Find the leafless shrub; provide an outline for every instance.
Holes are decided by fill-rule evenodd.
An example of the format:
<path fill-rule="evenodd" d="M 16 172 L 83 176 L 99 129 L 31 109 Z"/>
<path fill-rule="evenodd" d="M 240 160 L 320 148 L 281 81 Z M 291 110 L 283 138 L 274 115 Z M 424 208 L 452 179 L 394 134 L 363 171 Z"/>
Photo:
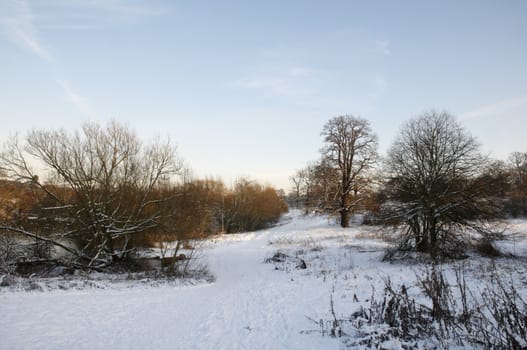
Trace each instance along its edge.
<path fill-rule="evenodd" d="M 453 317 L 451 307 L 453 303 L 452 294 L 450 287 L 441 269 L 434 264 L 431 268 L 427 267 L 425 269 L 425 275 L 421 279 L 418 275 L 418 283 L 424 293 L 432 302 L 432 307 L 431 314 L 432 318 L 439 321 L 443 321 L 447 323 L 451 322 Z"/>
<path fill-rule="evenodd" d="M 394 244 L 399 242 L 399 238 L 400 234 L 397 230 L 387 229 L 383 227 L 379 226 L 375 226 L 373 227 L 364 228 L 354 237 L 357 239 L 369 239 L 380 240 L 387 243 Z"/>
<path fill-rule="evenodd" d="M 15 263 L 18 256 L 19 256 L 18 245 L 15 240 L 11 235 L 3 233 L 4 234 L 0 234 L 0 273 L 11 274 L 13 273 L 16 266 Z"/>
<path fill-rule="evenodd" d="M 416 304 L 415 300 L 409 297 L 407 288 L 404 284 L 400 286 L 399 290 L 395 290 L 392 285 L 390 278 L 385 281 L 385 294 L 382 304 L 377 306 L 380 319 L 376 320 L 388 324 L 391 328 L 391 335 L 405 339 L 410 339 L 416 331 L 421 334 L 430 334 L 429 326 L 430 320 L 426 314 L 426 310 L 423 306 Z"/>
<path fill-rule="evenodd" d="M 204 264 L 200 265 L 199 261 L 204 250 L 204 241 L 196 239 L 197 240 L 190 240 L 171 242 L 162 242 L 159 252 L 161 256 L 157 256 L 159 264 L 156 268 L 159 269 L 160 273 L 166 276 L 173 277 L 187 276 L 194 273 L 199 270 L 207 270 Z"/>
<path fill-rule="evenodd" d="M 51 257 L 51 253 L 53 245 L 51 243 L 43 241 L 37 240 L 35 240 L 35 242 L 29 246 L 31 256 L 37 259 L 48 259 Z"/>
<path fill-rule="evenodd" d="M 385 281 L 383 300 L 377 300 L 373 289 L 369 307 L 361 307 L 360 310 L 351 315 L 349 321 L 357 334 L 356 339 L 349 339 L 346 345 L 355 346 L 365 346 L 369 348 L 373 348 L 384 341 L 391 339 L 399 339 L 402 347 L 406 349 L 414 348 L 415 340 L 419 338 L 427 338 L 432 336 L 433 332 L 432 324 L 433 320 L 430 313 L 430 309 L 415 302 L 415 300 L 409 296 L 407 287 L 403 284 L 398 288 L 394 288 L 390 279 L 388 277 Z M 382 326 L 376 329 L 376 326 Z"/>
<path fill-rule="evenodd" d="M 383 300 L 376 299 L 374 290 L 368 307 L 363 306 L 347 318 L 336 318 L 331 298 L 331 319 L 317 321 L 323 335 L 335 335 L 334 330 L 338 330 L 345 338 L 344 343 L 350 347 L 376 348 L 386 340 L 397 341 L 402 349 L 414 349 L 431 346 L 448 349 L 453 345 L 489 349 L 527 349 L 527 303 L 515 286 L 512 279 L 509 280 L 498 275 L 496 270 L 491 270 L 491 274 L 482 284 L 482 290 L 476 287 L 468 287 L 465 264 L 454 265 L 455 281 L 448 282 L 443 268 L 435 265 L 425 268 L 423 275 L 418 278 L 417 284 L 430 304 L 426 305 L 417 303 L 408 293 L 408 288 L 404 285 L 395 288 L 389 279 L 385 280 Z"/>
<path fill-rule="evenodd" d="M 483 343 L 487 348 L 500 349 L 527 349 L 527 304 L 525 299 L 521 297 L 512 280 L 507 281 L 495 274 L 493 274 L 487 284 L 485 290 L 481 293 L 483 307 L 479 311 L 479 316 L 477 326 Z"/>
<path fill-rule="evenodd" d="M 476 252 L 483 256 L 488 257 L 493 257 L 493 258 L 502 256 L 503 254 L 496 246 L 493 240 L 483 239 L 479 240 L 473 244 L 473 246 Z"/>
<path fill-rule="evenodd" d="M 383 299 L 378 301 L 375 297 L 375 291 L 373 289 L 369 307 L 362 307 L 347 318 L 338 318 L 335 311 L 332 293 L 330 297 L 330 310 L 331 318 L 327 320 L 322 319 L 318 320 L 308 317 L 312 322 L 318 326 L 317 330 L 306 331 L 305 333 L 319 332 L 324 336 L 341 337 L 348 348 L 364 348 L 379 349 L 381 344 L 385 341 L 397 339 L 402 349 L 412 349 L 417 348 L 416 339 L 429 337 L 433 336 L 433 320 L 430 315 L 430 310 L 422 305 L 417 304 L 413 298 L 409 297 L 406 286 L 401 285 L 399 289 L 394 289 L 390 280 L 386 278 Z"/>
<path fill-rule="evenodd" d="M 27 222 L 2 223 L 1 228 L 38 241 L 60 247 L 76 257 L 76 264 L 93 269 L 102 269 L 122 260 L 133 250 L 130 246 L 130 237 L 149 230 L 157 226 L 160 204 L 166 199 L 158 196 L 160 186 L 180 170 L 181 166 L 174 147 L 170 142 L 155 141 L 148 144 L 142 143 L 132 130 L 113 121 L 104 127 L 94 123 L 86 123 L 79 132 L 35 130 L 28 134 L 24 144 L 14 137 L 0 153 L 0 164 L 12 180 L 26 184 L 39 193 L 39 199 L 35 204 L 34 220 L 30 220 L 28 215 L 19 219 Z M 40 181 L 33 165 L 34 162 L 51 175 L 46 182 Z M 66 238 L 76 241 L 76 247 L 68 247 L 60 242 Z M 45 253 L 37 250 L 36 254 Z"/>
<path fill-rule="evenodd" d="M 295 269 L 306 269 L 307 265 L 304 259 L 286 254 L 278 251 L 274 253 L 271 257 L 266 258 L 264 261 L 266 263 L 273 263 L 277 266 L 275 268 L 279 270 L 289 270 L 290 266 L 294 266 Z"/>

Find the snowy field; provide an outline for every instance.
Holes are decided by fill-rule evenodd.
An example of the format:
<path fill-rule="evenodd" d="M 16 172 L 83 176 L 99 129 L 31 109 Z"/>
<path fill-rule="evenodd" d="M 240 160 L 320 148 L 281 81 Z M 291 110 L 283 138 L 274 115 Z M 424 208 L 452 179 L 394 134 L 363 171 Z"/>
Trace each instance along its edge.
<path fill-rule="evenodd" d="M 380 295 L 388 277 L 394 286 L 405 284 L 409 293 L 419 298 L 419 288 L 414 284 L 423 267 L 415 264 L 382 262 L 383 250 L 390 245 L 387 240 L 380 240 L 379 228 L 355 225 L 348 229 L 343 229 L 323 217 L 304 217 L 294 212 L 285 217 L 281 225 L 265 231 L 219 237 L 209 241 L 203 256 L 216 280 L 212 282 L 161 284 L 155 285 L 132 281 L 118 283 L 112 286 L 93 282 L 92 287 L 27 291 L 1 290 L 0 295 L 0 349 L 339 349 L 350 345 L 349 341 L 324 335 L 324 322 L 332 319 L 331 300 L 335 314 L 340 318 L 352 313 L 370 302 L 372 295 Z M 493 262 L 505 274 L 510 274 L 523 296 L 527 295 L 527 277 L 525 260 L 501 258 Z M 502 247 L 517 255 L 527 255 L 525 235 L 527 225 L 524 220 L 511 221 L 510 229 L 518 233 L 512 242 L 502 243 Z M 490 259 L 475 257 L 465 261 L 470 285 L 477 287 L 479 278 L 488 271 Z M 297 269 L 302 260 L 308 265 L 305 269 Z M 285 261 L 280 260 L 277 251 L 286 255 Z M 397 349 L 400 345 L 393 343 L 391 347 Z M 388 341 L 384 348 L 391 348 Z"/>

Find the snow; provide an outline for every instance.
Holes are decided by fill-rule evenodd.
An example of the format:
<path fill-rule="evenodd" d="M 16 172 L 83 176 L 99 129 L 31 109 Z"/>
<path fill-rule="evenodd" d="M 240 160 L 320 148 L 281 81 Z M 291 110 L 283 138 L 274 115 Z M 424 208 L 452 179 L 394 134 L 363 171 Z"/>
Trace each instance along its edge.
<path fill-rule="evenodd" d="M 342 340 L 322 335 L 318 320 L 331 320 L 330 298 L 334 300 L 334 307 L 337 317 L 345 317 L 368 303 L 373 293 L 381 293 L 385 278 L 390 278 L 394 286 L 402 284 L 409 286 L 409 293 L 418 294 L 418 288 L 414 286 L 418 267 L 406 264 L 389 264 L 381 261 L 383 250 L 389 244 L 379 238 L 378 228 L 359 225 L 345 230 L 321 216 L 302 216 L 296 211 L 286 216 L 281 225 L 265 231 L 215 237 L 209 241 L 204 256 L 215 279 L 213 283 L 147 285 L 135 282 L 111 287 L 95 284 L 92 288 L 22 292 L 9 290 L 0 292 L 0 349 L 310 349 L 338 349 L 343 347 Z M 293 264 L 264 262 L 277 251 L 306 260 L 309 268 L 298 271 Z M 385 341 L 385 348 L 400 348 L 398 341 Z M 513 227 L 519 231 L 527 229 L 525 222 L 515 222 Z M 516 249 L 526 245 L 518 243 Z M 518 273 L 525 275 L 525 268 Z"/>
<path fill-rule="evenodd" d="M 284 273 L 277 272 L 271 264 L 264 264 L 263 260 L 272 248 L 268 244 L 268 238 L 278 236 L 285 229 L 301 229 L 296 223 L 271 230 L 216 239 L 206 253 L 212 272 L 217 277 L 214 283 L 195 286 L 146 288 L 109 289 L 97 290 L 4 293 L 0 294 L 0 349 L 94 349 L 101 348 L 124 349 L 283 349 L 338 348 L 338 340 L 299 333 L 312 326 L 304 315 L 316 313 L 321 302 L 325 303 L 330 293 L 322 288 L 315 288 L 312 281 L 291 281 L 291 277 Z M 308 229 L 312 222 L 308 220 L 302 229 Z"/>

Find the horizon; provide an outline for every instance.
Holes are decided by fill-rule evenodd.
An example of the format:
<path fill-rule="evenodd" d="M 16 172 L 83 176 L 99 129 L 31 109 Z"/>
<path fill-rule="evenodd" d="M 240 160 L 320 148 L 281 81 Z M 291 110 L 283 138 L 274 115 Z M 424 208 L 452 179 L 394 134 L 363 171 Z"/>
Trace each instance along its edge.
<path fill-rule="evenodd" d="M 523 1 L 496 2 L 480 1 L 423 3 L 418 1 L 328 2 L 307 1 L 252 3 L 238 1 L 198 3 L 162 1 L 35 1 L 9 0 L 0 4 L 0 91 L 1 141 L 16 132 L 24 133 L 32 129 L 57 129 L 78 130 L 85 121 L 95 121 L 105 124 L 112 119 L 129 126 L 145 141 L 157 134 L 178 143 L 178 153 L 198 177 L 220 178 L 227 184 L 243 176 L 287 190 L 291 188 L 289 177 L 298 169 L 317 159 L 322 142 L 321 129 L 331 117 L 350 114 L 367 119 L 379 139 L 379 154 L 384 155 L 405 121 L 431 109 L 449 111 L 482 144 L 481 151 L 493 158 L 505 160 L 511 152 L 527 152 L 527 140 L 524 135 L 527 125 L 527 43 L 527 3 Z"/>

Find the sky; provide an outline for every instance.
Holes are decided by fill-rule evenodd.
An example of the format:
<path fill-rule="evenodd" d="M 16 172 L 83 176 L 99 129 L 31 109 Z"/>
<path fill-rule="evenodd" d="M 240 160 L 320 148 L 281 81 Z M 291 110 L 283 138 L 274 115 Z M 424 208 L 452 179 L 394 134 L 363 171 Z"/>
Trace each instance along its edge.
<path fill-rule="evenodd" d="M 178 152 L 197 177 L 219 177 L 229 183 L 242 175 L 284 189 L 290 189 L 289 178 L 296 170 L 317 159 L 322 145 L 321 130 L 329 118 L 350 113 L 368 120 L 379 139 L 380 153 L 385 154 L 405 121 L 431 109 L 448 111 L 481 142 L 482 151 L 494 158 L 505 159 L 514 151 L 527 151 L 527 1 L 468 0 L 462 1 L 273 1 L 47 0 L 0 0 L 0 142 L 17 132 L 23 135 L 31 129 L 78 129 L 87 121 L 105 122 L 116 120 L 131 127 L 146 141 L 157 136 L 168 137 L 178 145 Z"/>

